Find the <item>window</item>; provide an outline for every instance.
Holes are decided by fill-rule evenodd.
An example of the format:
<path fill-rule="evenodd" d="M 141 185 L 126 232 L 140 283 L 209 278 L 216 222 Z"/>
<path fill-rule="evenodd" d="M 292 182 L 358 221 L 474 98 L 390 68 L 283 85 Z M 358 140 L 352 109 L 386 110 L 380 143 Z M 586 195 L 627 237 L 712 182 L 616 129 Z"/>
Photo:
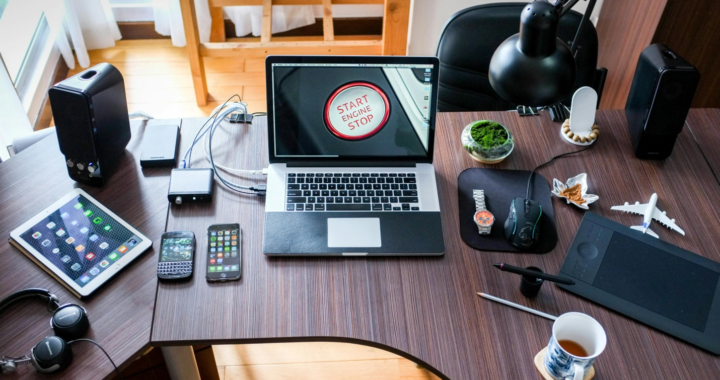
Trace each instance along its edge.
<path fill-rule="evenodd" d="M 6 7 L 9 0 L 0 0 L 0 19 L 2 16 L 3 12 Z"/>
<path fill-rule="evenodd" d="M 2 59 L 0 63 L 0 101 L 2 105 L 2 116 L 0 120 L 0 158 L 7 159 L 9 155 L 7 148 L 15 138 L 31 133 L 46 95 L 47 88 L 60 52 L 54 47 L 52 35 L 43 11 L 47 0 L 40 1 L 14 0 L 0 0 L 0 37 L 0 55 Z"/>
<path fill-rule="evenodd" d="M 44 18 L 42 9 L 31 2 L 20 0 L 0 0 L 0 9 L 2 9 L 0 16 L 0 35 L 5 36 L 12 36 L 12 38 L 0 38 L 0 51 L 8 73 L 16 86 L 24 65 L 28 61 L 27 59 L 32 47 L 31 45 Z"/>

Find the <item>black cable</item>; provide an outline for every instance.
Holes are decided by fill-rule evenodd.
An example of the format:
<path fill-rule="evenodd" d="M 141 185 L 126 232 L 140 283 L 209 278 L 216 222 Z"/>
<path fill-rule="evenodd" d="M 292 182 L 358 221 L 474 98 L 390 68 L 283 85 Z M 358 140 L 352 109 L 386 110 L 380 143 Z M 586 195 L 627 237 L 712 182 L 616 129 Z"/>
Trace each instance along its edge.
<path fill-rule="evenodd" d="M 526 195 L 526 199 L 531 199 L 530 194 L 531 184 L 534 173 L 539 169 L 549 164 L 556 159 L 566 156 L 571 155 L 585 151 L 593 147 L 595 144 L 591 145 L 576 151 L 566 152 L 555 156 L 546 162 L 542 164 L 535 167 L 532 171 L 529 177 L 527 185 Z"/>
<path fill-rule="evenodd" d="M 102 351 L 107 357 L 113 366 L 117 374 L 120 379 L 123 379 L 122 375 L 118 368 L 110 356 L 98 343 L 93 340 L 84 338 L 79 338 L 81 339 L 76 339 L 68 342 L 67 341 L 68 345 L 78 342 L 82 341 L 91 343 L 95 345 L 102 350 Z"/>

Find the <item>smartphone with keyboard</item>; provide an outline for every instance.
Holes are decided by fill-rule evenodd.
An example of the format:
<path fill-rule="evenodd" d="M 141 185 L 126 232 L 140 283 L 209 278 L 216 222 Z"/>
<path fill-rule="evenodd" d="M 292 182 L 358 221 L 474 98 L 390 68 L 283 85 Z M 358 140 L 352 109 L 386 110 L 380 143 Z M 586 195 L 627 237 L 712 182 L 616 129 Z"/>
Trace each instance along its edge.
<path fill-rule="evenodd" d="M 195 236 L 193 232 L 189 231 L 176 231 L 172 232 L 167 232 L 162 235 L 162 240 L 157 273 L 159 279 L 164 280 L 181 280 L 190 278 L 193 274 L 195 246 Z"/>

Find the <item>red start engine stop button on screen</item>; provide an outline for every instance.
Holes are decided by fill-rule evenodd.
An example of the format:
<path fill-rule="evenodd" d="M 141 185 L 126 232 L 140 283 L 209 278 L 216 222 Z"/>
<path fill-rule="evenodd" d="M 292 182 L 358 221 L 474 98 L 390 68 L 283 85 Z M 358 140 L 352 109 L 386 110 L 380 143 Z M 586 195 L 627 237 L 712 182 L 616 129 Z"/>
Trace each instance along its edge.
<path fill-rule="evenodd" d="M 358 140 L 367 138 L 379 132 L 387 122 L 390 112 L 389 102 L 385 93 L 379 87 L 367 82 L 353 82 L 340 87 L 330 96 L 325 108 L 325 120 L 328 128 L 337 137 L 347 140 Z"/>

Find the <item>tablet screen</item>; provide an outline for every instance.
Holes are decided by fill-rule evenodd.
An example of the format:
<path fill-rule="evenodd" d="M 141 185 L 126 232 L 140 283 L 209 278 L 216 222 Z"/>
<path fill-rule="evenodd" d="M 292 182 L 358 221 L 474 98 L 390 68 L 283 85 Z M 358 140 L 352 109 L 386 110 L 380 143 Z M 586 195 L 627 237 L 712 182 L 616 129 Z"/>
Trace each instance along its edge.
<path fill-rule="evenodd" d="M 77 195 L 19 236 L 82 288 L 143 240 L 125 227 L 82 195 Z"/>

